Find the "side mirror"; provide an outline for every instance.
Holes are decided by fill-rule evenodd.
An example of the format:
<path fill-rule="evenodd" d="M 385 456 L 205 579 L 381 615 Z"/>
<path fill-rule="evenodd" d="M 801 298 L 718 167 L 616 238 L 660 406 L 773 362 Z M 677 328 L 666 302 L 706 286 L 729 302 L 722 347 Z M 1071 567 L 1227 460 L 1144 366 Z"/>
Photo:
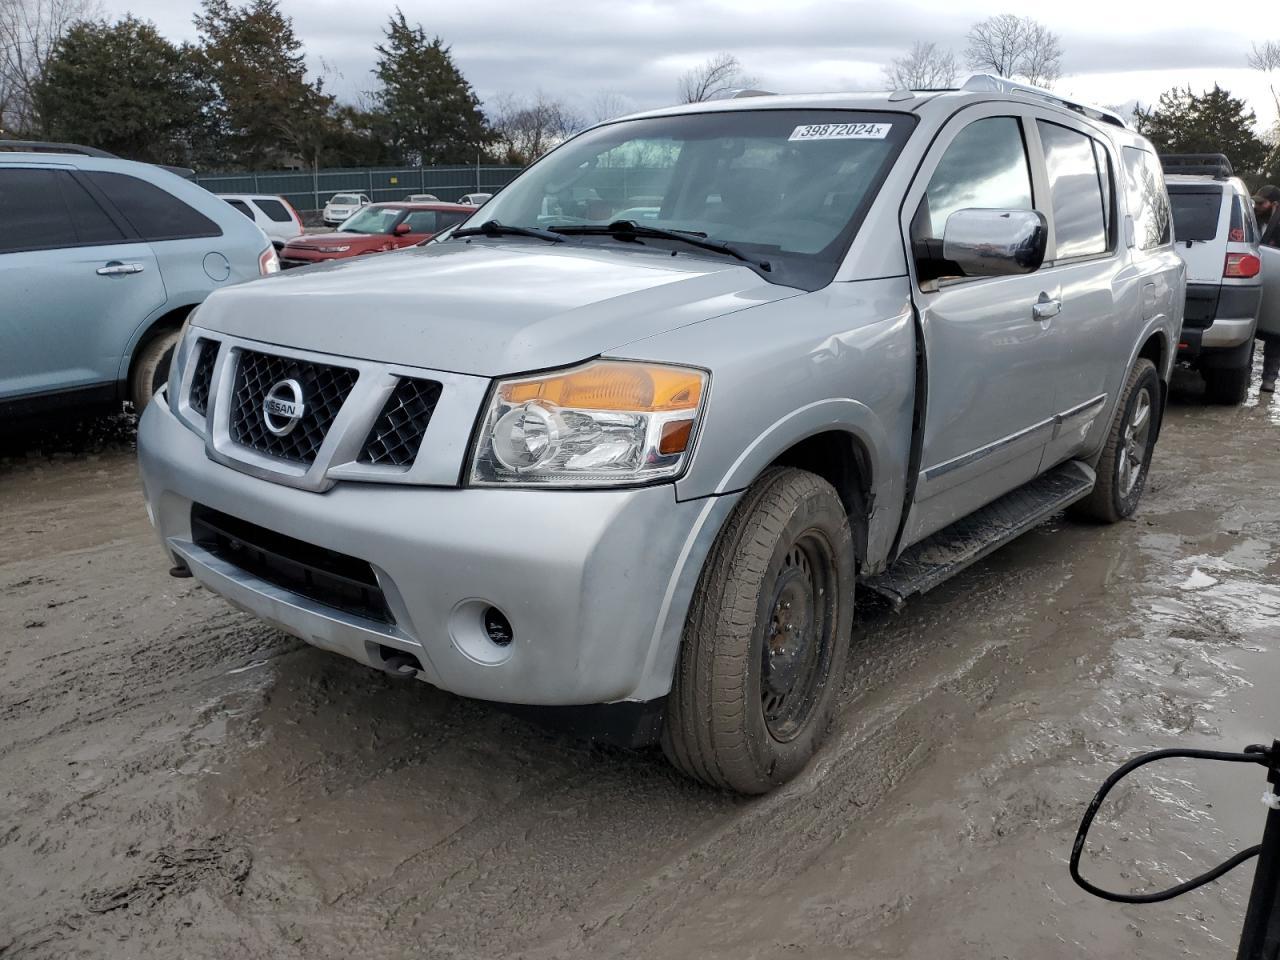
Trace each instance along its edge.
<path fill-rule="evenodd" d="M 407 223 L 400 223 L 395 226 L 393 230 L 394 235 L 399 236 L 408 235 L 411 231 L 411 226 Z"/>
<path fill-rule="evenodd" d="M 949 216 L 944 230 L 942 260 L 951 262 L 965 277 L 985 277 L 1025 274 L 1037 271 L 1044 261 L 1048 234 L 1046 217 L 1038 211 L 1017 209 L 982 209 L 970 208 L 957 211 Z"/>

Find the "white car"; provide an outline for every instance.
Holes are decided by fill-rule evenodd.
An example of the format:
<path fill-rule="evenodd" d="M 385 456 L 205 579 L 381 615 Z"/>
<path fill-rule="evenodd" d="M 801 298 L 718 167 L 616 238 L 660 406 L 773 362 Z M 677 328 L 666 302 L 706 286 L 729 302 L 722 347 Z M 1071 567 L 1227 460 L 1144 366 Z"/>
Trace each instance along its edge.
<path fill-rule="evenodd" d="M 406 202 L 435 202 L 439 200 L 435 195 L 427 193 L 423 193 L 419 194 L 411 194 L 406 197 Z"/>
<path fill-rule="evenodd" d="M 332 196 L 323 209 L 322 216 L 323 223 L 328 226 L 337 226 L 343 222 L 360 209 L 370 204 L 368 195 L 352 193 L 340 193 Z"/>
<path fill-rule="evenodd" d="M 277 247 L 304 233 L 301 217 L 288 201 L 282 197 L 273 195 L 217 194 L 220 198 L 254 222 Z"/>
<path fill-rule="evenodd" d="M 478 206 L 482 205 L 492 197 L 493 193 L 486 193 L 478 192 L 464 195 L 456 202 L 460 204 Z"/>

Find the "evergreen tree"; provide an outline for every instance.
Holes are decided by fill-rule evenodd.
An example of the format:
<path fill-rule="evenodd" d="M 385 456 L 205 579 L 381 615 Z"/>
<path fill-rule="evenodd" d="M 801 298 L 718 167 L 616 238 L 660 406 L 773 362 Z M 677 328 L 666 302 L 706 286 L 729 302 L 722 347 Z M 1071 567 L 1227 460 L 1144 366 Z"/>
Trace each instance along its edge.
<path fill-rule="evenodd" d="M 323 93 L 320 82 L 308 82 L 301 41 L 295 35 L 291 19 L 280 12 L 278 0 L 250 0 L 245 6 L 235 6 L 228 0 L 203 0 L 203 12 L 194 18 L 200 37 L 200 59 L 218 94 L 217 120 L 225 147 L 224 162 L 250 167 L 278 164 L 293 157 L 312 159 L 327 134 L 327 118 L 334 99 Z"/>
<path fill-rule="evenodd" d="M 429 41 L 420 25 L 410 26 L 398 8 L 385 31 L 386 42 L 375 47 L 380 57 L 374 71 L 380 85 L 373 95 L 386 127 L 391 146 L 407 161 L 425 164 L 467 162 L 473 160 L 491 138 L 476 95 L 453 61 L 449 47 L 437 36 Z"/>
<path fill-rule="evenodd" d="M 1260 172 L 1267 155 L 1267 147 L 1254 132 L 1256 116 L 1243 99 L 1235 98 L 1215 84 L 1213 89 L 1201 95 L 1194 94 L 1190 87 L 1173 89 L 1163 93 L 1154 109 L 1134 111 L 1137 129 L 1150 139 L 1159 153 L 1221 153 L 1227 156 L 1238 175 L 1252 179 Z"/>
<path fill-rule="evenodd" d="M 207 140 L 212 93 L 189 46 L 176 47 L 160 35 L 151 23 L 128 16 L 116 23 L 82 22 L 72 27 L 57 44 L 33 95 L 48 138 L 96 146 L 129 158 L 162 163 L 191 164 L 198 160 Z"/>

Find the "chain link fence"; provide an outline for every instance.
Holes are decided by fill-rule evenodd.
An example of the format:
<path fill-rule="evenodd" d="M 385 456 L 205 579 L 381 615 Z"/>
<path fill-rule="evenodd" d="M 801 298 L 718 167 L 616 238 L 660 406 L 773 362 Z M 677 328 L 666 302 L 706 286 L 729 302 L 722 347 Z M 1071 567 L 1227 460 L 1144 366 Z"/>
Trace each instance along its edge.
<path fill-rule="evenodd" d="M 251 193 L 283 196 L 290 204 L 303 213 L 318 211 L 336 193 L 363 193 L 375 202 L 404 200 L 411 194 L 432 194 L 442 201 L 453 202 L 465 194 L 476 192 L 494 193 L 512 181 L 523 167 L 476 165 L 417 167 L 324 169 L 290 172 L 258 172 L 237 174 L 197 175 L 197 182 L 213 193 Z"/>

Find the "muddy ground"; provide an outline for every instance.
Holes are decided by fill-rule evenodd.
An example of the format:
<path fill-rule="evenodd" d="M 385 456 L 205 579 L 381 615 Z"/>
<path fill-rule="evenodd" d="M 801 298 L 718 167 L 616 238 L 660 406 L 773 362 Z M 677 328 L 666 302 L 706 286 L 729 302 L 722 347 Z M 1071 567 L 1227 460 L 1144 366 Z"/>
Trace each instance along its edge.
<path fill-rule="evenodd" d="M 1255 394 L 1242 409 L 1201 407 L 1190 383 L 1175 398 L 1139 518 L 1108 528 L 1055 520 L 898 613 L 864 602 L 835 731 L 802 779 L 768 798 L 738 799 L 683 781 L 655 751 L 635 753 L 586 746 L 420 684 L 403 685 L 262 626 L 187 580 L 170 579 L 142 508 L 127 418 L 9 437 L 0 470 L 0 957 L 27 958 L 734 958 L 1234 957 L 1252 866 L 1209 888 L 1159 906 L 1119 906 L 1090 899 L 1068 880 L 1065 859 L 1084 803 L 1113 766 L 1143 748 L 1181 744 L 1231 749 L 1279 735 L 1280 403 Z M 1142 776 L 1102 815 L 1086 872 L 1123 889 L 1151 889 L 1188 876 L 1261 835 L 1263 777 L 1252 768 L 1179 762 Z"/>

